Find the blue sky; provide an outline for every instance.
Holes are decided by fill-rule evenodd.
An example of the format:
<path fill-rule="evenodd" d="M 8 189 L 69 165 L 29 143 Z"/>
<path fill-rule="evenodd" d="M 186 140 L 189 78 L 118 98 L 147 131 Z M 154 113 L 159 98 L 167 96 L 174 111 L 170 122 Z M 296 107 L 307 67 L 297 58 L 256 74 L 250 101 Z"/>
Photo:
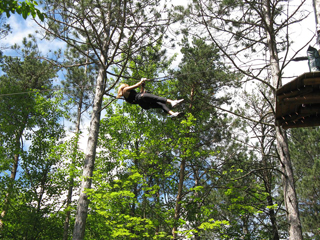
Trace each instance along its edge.
<path fill-rule="evenodd" d="M 12 29 L 12 33 L 4 39 L 1 40 L 1 46 L 9 46 L 15 44 L 15 43 L 21 45 L 22 39 L 30 34 L 35 34 L 36 30 L 43 32 L 39 26 L 33 21 L 31 17 L 28 17 L 27 20 L 23 19 L 20 15 L 14 14 L 6 21 L 10 24 Z M 311 11 L 307 19 L 300 23 L 296 24 L 294 28 L 290 30 L 290 35 L 296 43 L 290 48 L 294 51 L 301 48 L 305 42 L 309 40 L 315 32 L 315 18 L 312 5 L 312 0 L 308 0 L 304 5 L 304 9 Z M 48 40 L 41 40 L 43 35 L 37 34 L 38 43 L 40 51 L 45 55 L 49 53 L 49 50 L 64 49 L 66 44 L 60 40 L 55 40 L 48 42 Z M 294 75 L 300 75 L 305 72 L 309 70 L 306 61 L 302 62 L 293 62 L 289 64 L 288 69 L 288 73 Z M 299 5 L 300 0 L 293 0 L 289 2 L 292 6 L 291 9 L 293 9 Z M 10 55 L 16 55 L 15 51 L 9 50 L 5 50 L 3 54 Z M 184 3 L 185 5 L 187 1 L 183 0 L 174 0 L 174 4 L 179 4 Z M 297 56 L 306 56 L 306 48 L 301 51 L 301 53 Z M 178 49 L 168 49 L 171 54 L 178 51 Z M 309 44 L 318 48 L 315 43 L 315 39 Z M 179 61 L 181 56 L 176 59 Z"/>
<path fill-rule="evenodd" d="M 49 40 L 42 40 L 43 38 L 41 33 L 41 29 L 30 16 L 25 21 L 21 16 L 16 14 L 12 14 L 6 22 L 11 26 L 12 33 L 8 35 L 5 39 L 1 40 L 1 46 L 9 47 L 3 51 L 5 55 L 13 56 L 17 56 L 17 52 L 9 48 L 15 44 L 21 45 L 23 38 L 28 37 L 29 34 L 32 34 L 36 36 L 37 41 L 39 49 L 45 57 L 48 53 L 50 56 L 50 51 L 55 51 L 58 49 L 65 49 L 66 46 L 65 43 L 59 40 L 47 41 Z M 83 130 L 85 131 L 89 123 L 90 117 L 84 114 L 83 121 Z M 62 71 L 60 71 L 58 78 L 54 81 L 53 85 L 59 84 L 59 81 L 64 78 Z M 86 137 L 81 140 L 81 148 L 85 150 L 86 142 Z M 72 124 L 65 120 L 64 121 L 64 125 L 65 123 L 67 128 Z M 29 143 L 25 142 L 25 147 L 27 148 Z M 40 32 L 40 34 L 35 34 L 36 30 Z"/>
<path fill-rule="evenodd" d="M 7 19 L 7 23 L 11 25 L 12 33 L 7 36 L 6 38 L 1 41 L 1 45 L 9 46 L 14 44 L 18 44 L 21 45 L 22 40 L 24 37 L 28 37 L 29 34 L 33 34 L 33 36 L 38 29 L 39 32 L 43 31 L 39 27 L 31 17 L 28 17 L 25 21 L 20 15 L 14 14 Z M 47 40 L 41 40 L 42 36 L 40 34 L 36 34 L 37 37 L 39 41 L 38 43 L 40 51 L 44 54 L 50 53 L 49 52 L 49 50 L 55 50 L 59 48 L 65 48 L 65 43 L 59 40 L 56 40 L 48 42 Z M 6 50 L 4 51 L 6 55 L 14 54 L 15 53 L 10 50 Z"/>

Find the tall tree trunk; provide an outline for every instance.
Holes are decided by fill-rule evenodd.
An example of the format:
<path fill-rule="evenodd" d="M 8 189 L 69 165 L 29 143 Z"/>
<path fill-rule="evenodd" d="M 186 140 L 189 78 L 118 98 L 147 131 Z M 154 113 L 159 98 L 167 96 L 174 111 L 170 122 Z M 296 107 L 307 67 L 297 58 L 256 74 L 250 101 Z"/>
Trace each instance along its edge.
<path fill-rule="evenodd" d="M 313 4 L 315 16 L 316 27 L 317 37 L 317 43 L 319 47 L 320 43 L 320 0 L 313 0 Z"/>
<path fill-rule="evenodd" d="M 96 150 L 97 146 L 100 123 L 101 114 L 103 97 L 105 92 L 106 84 L 106 72 L 107 66 L 106 66 L 109 47 L 108 43 L 110 39 L 110 26 L 104 31 L 104 43 L 101 50 L 99 71 L 98 74 L 96 84 L 95 94 L 93 102 L 92 117 L 91 119 L 85 159 L 84 162 L 83 172 L 83 176 L 80 195 L 78 202 L 76 217 L 73 233 L 73 240 L 84 240 L 86 220 L 88 213 L 89 200 L 87 195 L 85 191 L 91 188 L 92 179 L 96 154 Z M 110 1 L 108 4 L 108 13 L 106 17 L 106 23 L 111 19 L 112 11 L 112 4 Z"/>
<path fill-rule="evenodd" d="M 264 164 L 265 169 L 263 172 L 264 183 L 267 194 L 268 192 L 267 200 L 268 206 L 274 206 L 272 194 L 272 189 L 271 185 L 272 185 L 271 181 L 271 177 L 269 172 L 268 167 L 267 161 L 265 156 L 263 154 L 262 161 Z M 275 240 L 279 240 L 278 225 L 277 226 L 276 214 L 273 208 L 271 208 L 268 210 L 269 214 L 268 212 L 271 221 L 272 227 L 272 239 Z"/>
<path fill-rule="evenodd" d="M 277 228 L 276 216 L 275 212 L 273 208 L 269 209 L 269 214 L 272 226 L 272 239 L 275 240 L 279 240 L 278 227 Z M 273 200 L 271 196 L 269 196 L 271 195 L 267 196 L 267 201 L 269 206 L 273 206 Z"/>
<path fill-rule="evenodd" d="M 199 219 L 199 215 L 200 214 L 196 213 L 196 228 L 197 232 L 194 233 L 194 240 L 201 240 L 201 237 L 199 233 L 202 230 L 197 227 L 200 226 L 201 222 Z M 196 166 L 194 170 L 194 175 L 195 181 L 194 185 L 195 187 L 199 186 L 200 179 L 199 174 L 198 167 Z M 196 206 L 197 208 L 200 213 L 201 204 L 198 202 L 197 201 Z M 194 195 L 196 199 L 199 197 L 199 192 L 197 191 L 195 191 Z"/>
<path fill-rule="evenodd" d="M 268 128 L 270 128 L 262 124 L 261 129 L 262 136 L 261 138 L 261 142 L 262 162 L 265 169 L 264 171 L 263 169 L 263 180 L 267 194 L 267 200 L 268 206 L 273 206 L 272 187 L 272 173 L 270 173 L 267 155 L 265 154 L 269 155 L 268 151 L 266 153 L 265 142 L 268 131 L 269 133 Z M 270 208 L 268 211 L 272 226 L 272 240 L 279 240 L 278 226 L 277 223 L 276 214 L 273 208 Z"/>
<path fill-rule="evenodd" d="M 280 157 L 281 165 L 282 170 L 284 174 L 282 177 L 283 183 L 284 198 L 284 202 L 286 207 L 287 215 L 287 219 L 289 226 L 289 240 L 299 240 L 303 239 L 302 232 L 301 224 L 299 216 L 298 202 L 296 194 L 294 180 L 294 176 L 290 157 L 287 138 L 285 130 L 280 128 L 282 127 L 276 126 L 277 151 Z M 270 8 L 271 4 L 268 0 L 264 0 L 264 15 L 266 24 L 268 48 L 270 56 L 270 62 L 272 79 L 273 87 L 277 90 L 281 85 L 281 74 L 279 64 L 278 51 L 277 53 L 276 45 L 275 34 L 273 30 L 273 25 Z M 276 95 L 274 91 L 274 98 L 276 98 Z"/>
<path fill-rule="evenodd" d="M 156 218 L 158 221 L 157 225 L 155 227 L 155 236 L 159 235 L 160 229 L 160 225 L 161 219 L 159 215 L 158 211 L 156 211 Z M 156 207 L 159 208 L 160 204 L 160 190 L 158 190 L 161 188 L 158 188 L 158 189 L 155 193 L 155 199 Z M 161 187 L 160 186 L 160 185 L 157 180 L 157 186 Z"/>
<path fill-rule="evenodd" d="M 68 193 L 67 198 L 67 203 L 66 208 L 68 209 L 66 213 L 66 219 L 65 217 L 64 227 L 63 240 L 67 240 L 68 238 L 68 234 L 70 218 L 71 211 L 69 209 L 70 206 L 72 201 L 72 197 L 74 181 L 74 175 L 73 170 L 76 160 L 78 148 L 80 129 L 81 117 L 82 113 L 83 95 L 83 86 L 80 88 L 82 88 L 80 94 L 78 107 L 77 112 L 76 133 L 75 131 L 76 137 L 76 138 L 73 151 L 71 163 L 71 172 L 70 176 Z"/>
<path fill-rule="evenodd" d="M 99 71 L 96 85 L 95 98 L 94 96 L 92 115 L 90 126 L 89 135 L 87 144 L 86 155 L 84 162 L 83 173 L 83 178 L 81 186 L 81 191 L 80 196 L 78 202 L 77 211 L 73 235 L 73 240 L 80 240 L 84 239 L 85 229 L 86 220 L 88 212 L 89 200 L 87 195 L 85 191 L 91 188 L 92 178 L 94 167 L 98 137 L 99 130 L 102 105 L 103 96 L 104 94 L 106 73 L 105 69 L 103 65 L 101 65 Z M 105 63 L 106 60 L 102 53 L 101 58 L 101 62 Z"/>
<path fill-rule="evenodd" d="M 282 170 L 284 174 L 282 177 L 283 183 L 284 200 L 286 208 L 287 214 L 287 220 L 289 224 L 289 240 L 299 240 L 303 239 L 302 232 L 301 224 L 299 214 L 298 204 L 298 200 L 296 195 L 294 179 L 292 166 L 289 151 L 286 133 L 280 127 L 276 127 L 277 147 L 278 152 L 280 157 Z"/>
<path fill-rule="evenodd" d="M 180 166 L 180 170 L 178 188 L 178 193 L 176 198 L 175 211 L 174 217 L 175 221 L 175 224 L 172 230 L 173 239 L 176 240 L 177 238 L 177 232 L 176 234 L 177 228 L 176 223 L 180 217 L 181 201 L 182 200 L 183 188 L 184 178 L 185 172 L 186 158 L 182 159 Z"/>

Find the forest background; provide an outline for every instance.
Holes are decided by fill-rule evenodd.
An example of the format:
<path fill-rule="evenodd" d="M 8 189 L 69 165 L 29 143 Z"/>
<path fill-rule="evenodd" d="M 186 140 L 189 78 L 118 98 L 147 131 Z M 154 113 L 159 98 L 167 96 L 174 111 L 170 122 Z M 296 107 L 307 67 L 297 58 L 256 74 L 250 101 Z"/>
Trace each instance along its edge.
<path fill-rule="evenodd" d="M 306 55 L 306 47 L 316 44 L 314 17 L 311 1 L 203 1 L 185 2 L 182 7 L 161 1 L 61 1 L 44 1 L 38 8 L 46 14 L 44 20 L 19 15 L 1 16 L 0 136 L 0 150 L 1 238 L 10 239 L 320 239 L 319 210 L 319 138 L 318 127 L 285 130 L 274 125 L 274 91 L 284 83 L 309 70 L 307 62 L 292 62 L 293 58 Z M 184 98 L 185 102 L 176 110 L 185 112 L 184 118 L 172 120 L 159 111 L 145 111 L 114 98 L 116 88 L 121 82 L 135 83 L 143 77 L 155 79 L 147 84 L 147 90 L 173 99 Z"/>

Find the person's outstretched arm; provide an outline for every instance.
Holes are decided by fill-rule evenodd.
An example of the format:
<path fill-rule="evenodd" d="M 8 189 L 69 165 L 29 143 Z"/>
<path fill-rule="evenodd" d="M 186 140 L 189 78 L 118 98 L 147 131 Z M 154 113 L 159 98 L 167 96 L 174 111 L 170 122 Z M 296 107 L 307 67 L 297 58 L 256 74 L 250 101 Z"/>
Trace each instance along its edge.
<path fill-rule="evenodd" d="M 143 82 L 140 87 L 140 93 L 145 93 L 145 82 Z"/>
<path fill-rule="evenodd" d="M 142 78 L 141 81 L 140 81 L 137 83 L 131 86 L 126 87 L 125 86 L 124 91 L 128 91 L 139 87 L 140 86 L 145 82 L 146 78 Z"/>

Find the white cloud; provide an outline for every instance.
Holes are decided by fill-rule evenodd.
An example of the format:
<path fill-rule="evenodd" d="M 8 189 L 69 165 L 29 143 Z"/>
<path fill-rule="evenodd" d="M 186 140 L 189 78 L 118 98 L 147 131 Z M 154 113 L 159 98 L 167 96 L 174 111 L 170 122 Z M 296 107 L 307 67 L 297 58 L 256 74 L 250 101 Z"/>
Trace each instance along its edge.
<path fill-rule="evenodd" d="M 36 26 L 32 24 L 33 21 L 29 19 L 25 20 L 21 17 L 21 16 L 13 14 L 7 21 L 7 22 L 11 27 L 12 33 L 8 35 L 5 39 L 3 39 L 2 43 L 7 45 L 20 44 L 23 38 L 29 36 L 27 35 L 32 34 L 35 32 Z"/>
<path fill-rule="evenodd" d="M 9 47 L 15 44 L 21 45 L 23 39 L 27 37 L 31 34 L 37 37 L 38 42 L 38 46 L 40 50 L 43 54 L 47 54 L 50 50 L 54 51 L 58 49 L 65 49 L 66 44 L 60 40 L 51 40 L 53 41 L 44 40 L 41 35 L 36 33 L 36 31 L 42 32 L 42 30 L 33 19 L 29 16 L 25 21 L 21 16 L 17 14 L 13 14 L 8 18 L 7 23 L 10 24 L 12 34 L 11 32 L 6 38 L 2 39 L 1 44 L 7 47 Z M 3 52 L 8 55 L 14 54 L 10 51 L 12 50 L 8 49 Z"/>

